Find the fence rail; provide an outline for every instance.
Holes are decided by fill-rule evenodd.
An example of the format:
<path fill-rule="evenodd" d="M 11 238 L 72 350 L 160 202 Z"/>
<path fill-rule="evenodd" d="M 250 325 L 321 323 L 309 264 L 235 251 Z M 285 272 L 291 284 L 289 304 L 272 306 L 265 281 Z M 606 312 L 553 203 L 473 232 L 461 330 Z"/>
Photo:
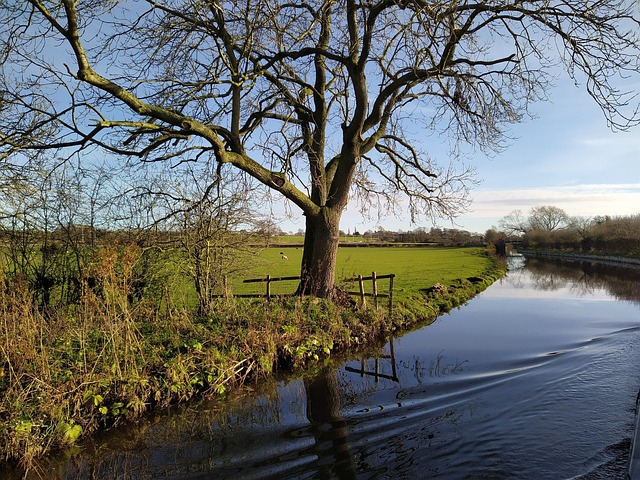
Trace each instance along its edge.
<path fill-rule="evenodd" d="M 258 294 L 238 295 L 234 295 L 237 297 L 253 298 L 262 297 L 267 297 L 268 300 L 271 296 L 271 282 L 282 281 L 299 280 L 301 276 L 276 277 L 272 277 L 268 274 L 265 278 L 247 279 L 242 282 L 245 283 L 266 283 L 266 291 L 265 295 Z"/>

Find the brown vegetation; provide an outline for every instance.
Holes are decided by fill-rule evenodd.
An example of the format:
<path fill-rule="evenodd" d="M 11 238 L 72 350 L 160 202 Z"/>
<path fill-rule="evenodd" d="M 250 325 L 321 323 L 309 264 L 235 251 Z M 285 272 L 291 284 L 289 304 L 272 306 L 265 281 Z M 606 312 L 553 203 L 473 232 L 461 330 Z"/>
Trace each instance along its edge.
<path fill-rule="evenodd" d="M 557 209 L 563 220 L 553 228 L 546 228 L 519 215 L 509 214 L 501 223 L 507 233 L 491 230 L 486 233 L 487 239 L 495 241 L 500 238 L 511 238 L 521 240 L 524 248 L 539 250 L 549 250 L 600 255 L 614 255 L 640 258 L 640 214 L 616 217 L 606 216 L 587 219 L 581 218 L 569 218 L 562 210 Z M 513 220 L 516 216 L 519 220 L 516 224 Z M 519 231 L 521 235 L 512 235 Z"/>
<path fill-rule="evenodd" d="M 548 249 L 568 251 L 577 251 L 585 253 L 619 255 L 625 256 L 640 257 L 640 215 L 625 217 L 597 217 L 587 224 L 579 227 L 573 224 L 561 229 L 551 231 L 545 230 L 533 230 L 526 233 L 523 238 L 526 247 L 536 249 Z"/>

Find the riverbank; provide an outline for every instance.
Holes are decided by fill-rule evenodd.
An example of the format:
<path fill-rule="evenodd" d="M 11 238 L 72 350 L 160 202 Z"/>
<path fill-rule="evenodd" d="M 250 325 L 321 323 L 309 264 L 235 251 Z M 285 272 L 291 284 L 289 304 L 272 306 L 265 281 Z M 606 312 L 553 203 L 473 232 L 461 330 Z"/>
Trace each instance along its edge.
<path fill-rule="evenodd" d="M 555 258 L 578 261 L 587 261 L 620 265 L 635 267 L 640 268 L 640 259 L 636 258 L 611 255 L 598 255 L 580 254 L 561 252 L 527 250 L 526 250 L 518 250 L 519 253 L 525 256 L 533 256 Z"/>
<path fill-rule="evenodd" d="M 37 459 L 52 450 L 67 447 L 98 430 L 136 419 L 152 408 L 158 409 L 199 396 L 219 395 L 246 382 L 258 381 L 278 369 L 302 369 L 333 355 L 353 350 L 398 331 L 431 321 L 443 312 L 464 303 L 504 274 L 504 265 L 492 257 L 481 256 L 479 249 L 471 258 L 468 251 L 460 255 L 458 270 L 466 272 L 473 257 L 475 275 L 435 283 L 401 295 L 392 312 L 335 304 L 313 298 L 283 297 L 273 301 L 237 299 L 221 300 L 209 315 L 203 316 L 183 308 L 160 308 L 144 301 L 132 305 L 117 279 L 116 271 L 104 271 L 105 289 L 101 296 L 86 290 L 78 304 L 65 308 L 45 310 L 35 308 L 23 285 L 5 286 L 0 292 L 0 443 L 6 464 L 18 462 L 27 471 Z"/>

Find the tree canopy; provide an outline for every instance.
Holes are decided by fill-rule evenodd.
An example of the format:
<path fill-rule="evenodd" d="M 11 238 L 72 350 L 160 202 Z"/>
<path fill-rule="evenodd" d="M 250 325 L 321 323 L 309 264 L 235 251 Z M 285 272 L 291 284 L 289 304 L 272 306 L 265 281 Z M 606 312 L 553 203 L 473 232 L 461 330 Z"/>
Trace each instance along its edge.
<path fill-rule="evenodd" d="M 291 2 L 276 0 L 148 0 L 144 2 L 27 0 L 0 4 L 1 72 L 0 81 L 0 158 L 9 165 L 51 149 L 82 157 L 94 149 L 142 162 L 210 162 L 217 166 L 216 183 L 224 166 L 236 168 L 294 203 L 306 217 L 306 237 L 302 268 L 303 290 L 323 296 L 332 294 L 339 219 L 350 198 L 358 196 L 365 206 L 373 200 L 393 205 L 399 194 L 408 200 L 410 215 L 455 217 L 468 206 L 467 190 L 474 182 L 472 168 L 428 156 L 429 145 L 442 133 L 451 141 L 453 158 L 460 143 L 491 152 L 502 147 L 508 125 L 525 120 L 530 102 L 544 99 L 560 66 L 594 98 L 613 127 L 625 129 L 639 122 L 635 92 L 621 89 L 619 80 L 639 72 L 638 22 L 633 1 L 522 1 L 334 0 Z"/>

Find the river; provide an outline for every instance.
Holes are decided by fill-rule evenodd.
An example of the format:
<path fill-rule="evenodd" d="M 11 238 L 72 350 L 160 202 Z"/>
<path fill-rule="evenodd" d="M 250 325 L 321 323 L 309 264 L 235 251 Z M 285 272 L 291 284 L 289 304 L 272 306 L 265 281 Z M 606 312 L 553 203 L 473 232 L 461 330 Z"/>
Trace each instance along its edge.
<path fill-rule="evenodd" d="M 640 270 L 557 260 L 512 258 L 509 274 L 462 307 L 438 318 L 433 324 L 391 340 L 374 357 L 349 360 L 337 369 L 321 367 L 312 377 L 275 381 L 266 392 L 247 393 L 229 403 L 204 402 L 145 419 L 135 425 L 104 433 L 45 466 L 45 478 L 216 479 L 303 478 L 378 479 L 625 479 L 629 468 L 629 451 L 634 435 L 636 400 L 640 386 Z"/>

